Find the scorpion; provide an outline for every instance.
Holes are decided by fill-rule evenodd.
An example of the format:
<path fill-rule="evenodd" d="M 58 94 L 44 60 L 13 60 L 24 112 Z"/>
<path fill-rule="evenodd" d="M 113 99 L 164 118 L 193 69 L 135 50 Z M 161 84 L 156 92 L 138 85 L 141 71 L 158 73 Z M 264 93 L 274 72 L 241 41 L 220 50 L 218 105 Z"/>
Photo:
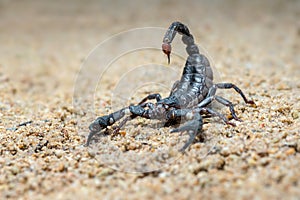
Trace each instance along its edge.
<path fill-rule="evenodd" d="M 202 133 L 203 121 L 204 115 L 213 117 L 217 117 L 227 124 L 235 126 L 235 123 L 229 121 L 225 115 L 207 106 L 215 101 L 229 108 L 232 118 L 238 121 L 243 121 L 237 117 L 232 102 L 216 94 L 217 89 L 234 89 L 243 99 L 245 103 L 255 105 L 254 101 L 248 100 L 240 88 L 231 83 L 213 83 L 213 72 L 207 57 L 200 53 L 197 45 L 195 44 L 194 39 L 187 26 L 180 22 L 173 22 L 167 30 L 163 39 L 162 50 L 167 57 L 170 64 L 171 44 L 177 32 L 182 36 L 182 41 L 186 46 L 186 51 L 188 55 L 181 79 L 175 82 L 168 97 L 164 98 L 158 93 L 148 95 L 137 104 L 128 106 L 110 114 L 97 118 L 89 127 L 90 132 L 87 139 L 86 146 L 90 144 L 93 136 L 104 130 L 106 131 L 108 126 L 111 126 L 124 117 L 126 117 L 114 128 L 114 132 L 118 133 L 120 129 L 128 121 L 138 117 L 160 120 L 165 122 L 165 126 L 178 125 L 170 131 L 171 133 L 178 132 L 187 132 L 189 137 L 183 146 L 179 151 L 184 152 L 195 140 Z M 148 100 L 156 100 L 156 103 L 153 103 Z"/>

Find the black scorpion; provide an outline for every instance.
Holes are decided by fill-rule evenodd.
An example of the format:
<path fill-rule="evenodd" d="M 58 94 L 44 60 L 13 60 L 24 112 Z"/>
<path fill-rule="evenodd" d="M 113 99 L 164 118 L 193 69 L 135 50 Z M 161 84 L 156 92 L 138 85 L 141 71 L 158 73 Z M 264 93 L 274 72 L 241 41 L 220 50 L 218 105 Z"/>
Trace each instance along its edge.
<path fill-rule="evenodd" d="M 89 126 L 90 132 L 86 145 L 89 145 L 94 135 L 111 126 L 126 115 L 129 115 L 114 129 L 117 133 L 123 125 L 129 120 L 139 117 L 150 119 L 157 119 L 165 122 L 167 126 L 179 124 L 183 121 L 184 123 L 177 128 L 170 131 L 173 132 L 182 132 L 187 131 L 189 135 L 189 139 L 179 151 L 184 152 L 189 145 L 193 143 L 196 137 L 202 132 L 203 120 L 202 114 L 209 115 L 214 117 L 218 117 L 227 124 L 235 126 L 235 124 L 231 122 L 222 114 L 208 107 L 207 106 L 214 100 L 228 107 L 234 120 L 242 121 L 236 115 L 234 108 L 233 103 L 226 99 L 216 95 L 216 89 L 229 89 L 233 88 L 236 92 L 240 94 L 246 104 L 254 104 L 254 101 L 248 100 L 242 91 L 235 85 L 231 83 L 221 83 L 213 84 L 213 73 L 209 61 L 204 55 L 200 54 L 197 46 L 194 42 L 194 39 L 187 26 L 179 22 L 173 22 L 168 29 L 163 39 L 162 49 L 168 58 L 168 62 L 170 62 L 171 44 L 177 32 L 182 35 L 182 40 L 185 45 L 188 56 L 181 79 L 175 82 L 168 98 L 162 98 L 160 94 L 151 94 L 144 98 L 139 104 L 129 106 L 110 114 L 98 118 Z M 156 103 L 146 102 L 155 99 Z"/>

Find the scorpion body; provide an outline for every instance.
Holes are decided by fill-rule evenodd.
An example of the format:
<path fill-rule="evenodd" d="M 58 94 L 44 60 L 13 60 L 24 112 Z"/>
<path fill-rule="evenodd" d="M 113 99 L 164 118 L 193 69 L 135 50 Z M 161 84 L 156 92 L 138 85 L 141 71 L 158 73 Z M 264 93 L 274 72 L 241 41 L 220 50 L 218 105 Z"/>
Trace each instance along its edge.
<path fill-rule="evenodd" d="M 236 120 L 241 120 L 236 116 L 233 104 L 228 100 L 215 94 L 217 89 L 228 89 L 232 88 L 241 95 L 246 104 L 254 104 L 253 100 L 248 100 L 240 89 L 232 83 L 221 83 L 213 84 L 213 73 L 209 61 L 204 55 L 200 54 L 197 45 L 195 44 L 193 36 L 185 25 L 179 22 L 173 22 L 168 29 L 164 37 L 162 47 L 163 52 L 168 56 L 168 63 L 170 62 L 171 44 L 177 32 L 182 36 L 182 40 L 185 45 L 188 56 L 181 79 L 175 82 L 169 96 L 163 99 L 160 94 L 151 94 L 144 98 L 139 104 L 126 107 L 111 114 L 99 117 L 89 126 L 90 131 L 86 145 L 90 144 L 92 137 L 121 119 L 127 114 L 128 116 L 114 129 L 117 133 L 123 125 L 129 120 L 139 117 L 150 119 L 157 119 L 166 122 L 166 126 L 179 124 L 182 120 L 184 123 L 177 128 L 170 131 L 173 132 L 180 132 L 187 131 L 190 136 L 188 140 L 180 150 L 184 152 L 188 146 L 194 142 L 196 136 L 202 132 L 203 121 L 202 114 L 206 114 L 217 117 L 226 123 L 234 126 L 235 124 L 231 122 L 222 114 L 212 109 L 207 107 L 214 100 L 224 105 L 229 107 L 232 117 Z M 156 99 L 156 104 L 147 101 Z"/>

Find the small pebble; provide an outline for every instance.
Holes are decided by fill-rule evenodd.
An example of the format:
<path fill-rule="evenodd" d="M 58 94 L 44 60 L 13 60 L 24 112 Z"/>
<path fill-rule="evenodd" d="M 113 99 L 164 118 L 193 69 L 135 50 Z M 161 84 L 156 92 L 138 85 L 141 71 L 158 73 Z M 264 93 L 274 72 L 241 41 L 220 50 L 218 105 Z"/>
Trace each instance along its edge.
<path fill-rule="evenodd" d="M 285 151 L 285 153 L 287 156 L 294 155 L 296 153 L 295 148 L 289 148 L 289 149 Z"/>
<path fill-rule="evenodd" d="M 103 168 L 97 176 L 100 177 L 105 177 L 113 174 L 114 172 L 114 170 L 110 168 Z"/>
<path fill-rule="evenodd" d="M 61 158 L 64 152 L 63 150 L 55 150 L 55 155 L 58 157 L 56 158 Z"/>
<path fill-rule="evenodd" d="M 60 163 L 56 169 L 58 172 L 63 172 L 65 170 L 65 166 L 64 163 Z"/>
<path fill-rule="evenodd" d="M 226 157 L 230 155 L 231 152 L 230 151 L 229 147 L 224 147 L 221 149 L 220 155 L 221 153 L 221 155 Z"/>

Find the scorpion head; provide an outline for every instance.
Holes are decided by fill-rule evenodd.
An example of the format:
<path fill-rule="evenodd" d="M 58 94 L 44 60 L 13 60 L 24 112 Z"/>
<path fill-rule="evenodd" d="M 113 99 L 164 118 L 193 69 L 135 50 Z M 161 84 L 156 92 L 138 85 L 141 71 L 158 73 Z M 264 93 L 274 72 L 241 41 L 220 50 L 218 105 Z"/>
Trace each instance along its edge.
<path fill-rule="evenodd" d="M 162 46 L 162 51 L 167 55 L 168 59 L 168 64 L 170 64 L 170 60 L 171 46 L 169 43 L 163 43 Z"/>

